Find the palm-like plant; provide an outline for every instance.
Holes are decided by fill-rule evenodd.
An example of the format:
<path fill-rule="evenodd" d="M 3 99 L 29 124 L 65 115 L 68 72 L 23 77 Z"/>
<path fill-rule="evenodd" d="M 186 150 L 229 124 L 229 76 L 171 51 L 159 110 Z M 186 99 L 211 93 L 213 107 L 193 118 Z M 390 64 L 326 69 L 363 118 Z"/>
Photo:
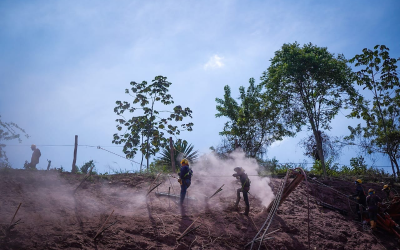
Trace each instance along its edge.
<path fill-rule="evenodd" d="M 190 163 L 194 162 L 198 159 L 199 155 L 198 151 L 193 151 L 194 147 L 192 144 L 188 144 L 186 141 L 178 140 L 178 141 L 174 143 L 174 149 L 175 147 L 174 154 L 175 166 L 180 166 L 180 160 L 184 158 L 188 159 Z M 166 165 L 171 166 L 171 156 L 169 147 L 168 147 L 161 150 L 161 155 L 158 159 L 161 163 Z"/>

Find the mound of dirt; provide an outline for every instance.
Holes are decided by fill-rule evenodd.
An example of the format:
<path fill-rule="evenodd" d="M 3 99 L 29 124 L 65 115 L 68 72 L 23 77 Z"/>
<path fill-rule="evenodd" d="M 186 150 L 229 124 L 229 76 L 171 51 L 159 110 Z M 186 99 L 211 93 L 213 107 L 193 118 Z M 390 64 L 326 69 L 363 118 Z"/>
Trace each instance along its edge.
<path fill-rule="evenodd" d="M 243 249 L 246 244 L 251 241 L 265 221 L 268 215 L 261 201 L 251 194 L 255 190 L 250 190 L 250 216 L 248 217 L 232 209 L 238 185 L 232 177 L 217 182 L 211 178 L 197 176 L 192 179 L 192 184 L 188 191 L 189 198 L 182 209 L 176 204 L 177 198 L 154 194 L 159 193 L 168 193 L 179 196 L 179 184 L 175 179 L 164 176 L 154 180 L 156 176 L 132 174 L 123 174 L 108 176 L 92 176 L 81 185 L 78 190 L 74 193 L 84 176 L 52 171 L 32 171 L 9 169 L 1 169 L 0 174 L 0 225 L 0 249 Z M 307 192 L 307 183 L 303 181 L 280 206 L 271 223 L 268 232 L 278 231 L 270 235 L 260 249 L 310 249 L 331 249 L 399 249 L 397 237 L 381 230 L 373 233 L 359 222 L 353 220 L 355 207 L 349 204 L 349 200 L 328 187 L 308 181 L 309 192 Z M 330 180 L 323 183 L 345 194 L 353 194 L 355 187 L 353 182 Z M 348 212 L 347 215 L 319 206 L 316 201 L 323 201 Z M 379 196 L 384 197 L 381 184 L 367 183 L 364 188 L 375 188 Z M 269 184 L 275 193 L 282 179 L 272 178 Z M 20 222 L 7 231 L 7 229 L 20 203 L 22 203 L 13 222 Z M 208 201 L 208 198 L 224 183 L 223 190 Z M 191 232 L 179 239 L 182 233 L 193 223 Z M 148 195 L 149 187 L 154 181 L 153 186 L 162 183 Z M 94 240 L 103 225 L 105 230 Z M 245 203 L 241 200 L 241 211 Z"/>

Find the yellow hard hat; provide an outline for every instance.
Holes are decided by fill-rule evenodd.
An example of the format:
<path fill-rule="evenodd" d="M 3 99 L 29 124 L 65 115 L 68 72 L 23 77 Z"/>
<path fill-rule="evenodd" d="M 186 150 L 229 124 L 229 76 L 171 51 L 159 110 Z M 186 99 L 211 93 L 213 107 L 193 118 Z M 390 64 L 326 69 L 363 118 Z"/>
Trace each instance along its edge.
<path fill-rule="evenodd" d="M 386 184 L 385 186 L 384 184 L 382 191 L 387 189 L 390 190 L 390 188 L 388 184 Z"/>
<path fill-rule="evenodd" d="M 360 179 L 356 179 L 358 180 L 354 181 L 360 184 L 362 184 L 362 180 Z"/>
<path fill-rule="evenodd" d="M 182 159 L 180 163 L 182 164 L 180 165 L 189 165 L 189 161 L 185 158 L 183 159 Z"/>
<path fill-rule="evenodd" d="M 372 192 L 375 193 L 375 190 L 371 188 L 368 190 L 368 193 Z"/>

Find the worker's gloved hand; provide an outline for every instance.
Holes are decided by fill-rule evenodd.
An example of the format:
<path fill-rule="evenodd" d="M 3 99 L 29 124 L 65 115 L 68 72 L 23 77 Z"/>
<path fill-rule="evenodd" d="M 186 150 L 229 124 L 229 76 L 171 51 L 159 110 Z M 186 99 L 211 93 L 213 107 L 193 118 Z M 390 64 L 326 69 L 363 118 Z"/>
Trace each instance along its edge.
<path fill-rule="evenodd" d="M 181 185 L 182 185 L 182 181 L 179 177 L 178 181 L 180 184 Z"/>

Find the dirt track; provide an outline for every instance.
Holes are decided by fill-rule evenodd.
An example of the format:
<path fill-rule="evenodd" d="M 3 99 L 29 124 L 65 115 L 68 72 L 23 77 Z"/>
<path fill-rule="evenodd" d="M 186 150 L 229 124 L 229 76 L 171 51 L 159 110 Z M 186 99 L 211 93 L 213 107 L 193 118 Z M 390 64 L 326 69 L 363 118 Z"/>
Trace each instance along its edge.
<path fill-rule="evenodd" d="M 125 174 L 102 177 L 96 176 L 84 183 L 74 197 L 73 193 L 83 176 L 64 173 L 40 171 L 10 170 L 0 170 L 0 223 L 3 230 L 9 223 L 21 201 L 22 205 L 15 219 L 24 222 L 15 226 L 5 238 L 5 232 L 0 232 L 0 249 L 197 249 L 242 249 L 255 235 L 268 216 L 260 201 L 250 195 L 250 218 L 231 210 L 235 197 L 236 183 L 228 177 L 224 183 L 223 191 L 205 203 L 205 199 L 222 185 L 199 177 L 193 179 L 192 185 L 189 189 L 189 197 L 194 197 L 198 201 L 190 201 L 182 212 L 173 199 L 161 196 L 155 196 L 155 191 L 167 192 L 172 183 L 171 193 L 178 194 L 179 186 L 175 179 L 160 178 L 163 183 L 146 198 L 147 191 L 155 177 L 133 174 Z M 400 249 L 396 239 L 382 230 L 372 235 L 369 230 L 364 231 L 362 225 L 352 220 L 354 216 L 349 209 L 348 200 L 338 196 L 330 189 L 310 183 L 310 244 L 312 249 Z M 306 186 L 304 181 L 280 207 L 272 222 L 269 232 L 282 229 L 273 234 L 274 238 L 267 240 L 261 249 L 303 249 L 308 249 L 308 208 Z M 329 181 L 325 183 L 348 195 L 353 192 L 354 186 L 353 182 Z M 337 212 L 322 208 L 315 203 L 316 198 L 328 203 L 349 211 L 347 217 Z M 106 225 L 117 222 L 105 231 L 94 241 L 94 236 L 114 209 L 113 213 Z M 178 241 L 176 240 L 197 217 L 194 227 L 199 227 Z M 374 187 L 382 198 L 381 184 L 364 184 L 365 188 Z M 275 193 L 281 179 L 272 179 L 270 184 Z M 207 187 L 199 190 L 195 187 L 200 183 Z"/>

